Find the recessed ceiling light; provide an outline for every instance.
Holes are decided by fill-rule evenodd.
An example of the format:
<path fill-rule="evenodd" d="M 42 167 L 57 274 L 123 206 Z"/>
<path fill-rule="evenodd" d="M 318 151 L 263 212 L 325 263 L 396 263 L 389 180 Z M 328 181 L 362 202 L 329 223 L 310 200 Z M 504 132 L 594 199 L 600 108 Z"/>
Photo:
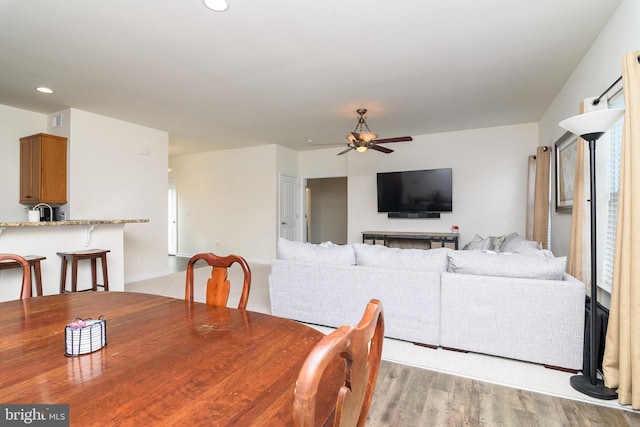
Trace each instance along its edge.
<path fill-rule="evenodd" d="M 51 89 L 46 87 L 38 87 L 35 89 L 39 92 L 47 94 L 52 94 L 55 92 Z"/>
<path fill-rule="evenodd" d="M 225 11 L 228 7 L 229 6 L 226 0 L 203 0 L 204 3 L 206 7 L 214 11 L 221 12 Z"/>

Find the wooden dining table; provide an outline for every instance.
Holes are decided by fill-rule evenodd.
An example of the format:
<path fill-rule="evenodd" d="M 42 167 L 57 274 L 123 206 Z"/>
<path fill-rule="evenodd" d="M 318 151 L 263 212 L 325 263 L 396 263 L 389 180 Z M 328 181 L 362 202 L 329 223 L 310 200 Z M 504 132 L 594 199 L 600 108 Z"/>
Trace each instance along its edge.
<path fill-rule="evenodd" d="M 292 424 L 293 391 L 298 373 L 307 355 L 324 334 L 306 325 L 286 319 L 251 311 L 215 307 L 156 295 L 121 292 L 87 292 L 36 297 L 0 303 L 0 404 L 68 404 L 70 426 L 108 425 L 118 426 L 137 425 L 283 426 Z M 99 318 L 106 318 L 106 345 L 99 350 L 78 356 L 65 356 L 65 327 L 75 318 Z M 344 364 L 336 360 L 318 395 L 318 424 L 331 417 Z"/>

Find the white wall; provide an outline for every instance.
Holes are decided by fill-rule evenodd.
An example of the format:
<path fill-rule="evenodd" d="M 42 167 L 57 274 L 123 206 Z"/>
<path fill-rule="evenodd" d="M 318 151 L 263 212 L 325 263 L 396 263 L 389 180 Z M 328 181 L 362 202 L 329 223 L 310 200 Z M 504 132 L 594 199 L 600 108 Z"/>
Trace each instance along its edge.
<path fill-rule="evenodd" d="M 277 239 L 277 174 L 276 168 L 278 148 L 274 145 L 263 146 L 194 154 L 172 157 L 170 177 L 176 180 L 178 204 L 178 254 L 191 255 L 202 252 L 213 252 L 219 255 L 238 254 L 249 260 L 267 260 L 275 258 L 275 243 Z M 284 171 L 294 175 L 296 171 L 291 169 L 291 161 L 285 161 Z"/>
<path fill-rule="evenodd" d="M 640 15 L 640 1 L 634 0 L 625 0 L 614 14 L 557 96 L 544 114 L 539 124 L 540 132 L 540 145 L 551 145 L 565 132 L 557 124 L 564 119 L 578 114 L 580 102 L 585 98 L 598 96 L 621 75 L 622 58 L 630 51 L 640 49 L 640 26 L 636 20 Z M 570 232 L 571 215 L 566 213 L 558 213 L 554 210 L 552 216 L 552 250 L 557 255 L 566 255 L 568 251 Z"/>
<path fill-rule="evenodd" d="M 393 144 L 394 153 L 388 155 L 373 151 L 362 153 L 351 152 L 344 156 L 335 156 L 340 151 L 337 147 L 300 153 L 300 174 L 304 178 L 328 176 L 333 176 L 341 171 L 346 157 L 345 173 L 348 178 L 348 238 L 350 243 L 362 241 L 361 231 L 420 231 L 449 232 L 452 225 L 457 225 L 461 228 L 460 239 L 461 244 L 468 242 L 476 233 L 483 236 L 508 234 L 515 231 L 524 236 L 526 213 L 527 157 L 535 152 L 538 140 L 537 123 L 526 124 L 426 135 L 414 136 L 414 142 Z M 442 213 L 440 219 L 389 219 L 386 214 L 377 212 L 376 172 L 439 168 L 453 168 L 453 213 Z"/>
<path fill-rule="evenodd" d="M 124 244 L 125 248 L 125 282 L 135 281 L 167 273 L 168 221 L 167 196 L 168 168 L 168 134 L 165 132 L 71 108 L 71 130 L 69 142 L 70 168 L 68 200 L 71 218 L 128 219 L 148 218 L 151 222 L 143 224 L 129 224 L 125 226 Z"/>
<path fill-rule="evenodd" d="M 126 282 L 167 274 L 167 190 L 168 134 L 164 132 L 74 109 L 62 111 L 63 125 L 59 128 L 51 128 L 49 116 L 0 105 L 0 144 L 3 150 L 0 162 L 3 178 L 0 188 L 0 221 L 27 221 L 23 205 L 18 204 L 19 172 L 19 137 L 45 132 L 68 137 L 68 203 L 66 207 L 69 219 L 133 219 L 148 218 L 151 222 L 144 224 L 127 224 L 124 229 L 124 273 Z M 19 252 L 39 253 L 36 248 L 21 248 Z M 65 250 L 75 249 L 61 243 Z M 142 149 L 150 155 L 138 154 Z M 46 260 L 58 264 L 58 260 Z"/>
<path fill-rule="evenodd" d="M 176 180 L 178 200 L 178 251 L 182 256 L 211 251 L 222 255 L 236 253 L 256 262 L 274 259 L 278 230 L 278 179 L 281 174 L 292 176 L 299 174 L 300 179 L 342 176 L 348 177 L 348 242 L 361 242 L 361 232 L 367 230 L 449 232 L 453 223 L 461 227 L 461 244 L 471 240 L 476 233 L 484 236 L 508 234 L 515 231 L 524 236 L 526 212 L 527 157 L 535 152 L 538 140 L 537 123 L 417 136 L 412 143 L 394 143 L 395 153 L 388 155 L 372 151 L 362 154 L 352 152 L 345 156 L 337 156 L 338 147 L 296 153 L 279 146 L 252 147 L 171 157 L 171 178 Z M 453 167 L 454 211 L 437 219 L 388 219 L 386 215 L 377 213 L 376 172 L 383 171 Z M 304 201 L 304 189 L 300 186 L 300 199 Z"/>

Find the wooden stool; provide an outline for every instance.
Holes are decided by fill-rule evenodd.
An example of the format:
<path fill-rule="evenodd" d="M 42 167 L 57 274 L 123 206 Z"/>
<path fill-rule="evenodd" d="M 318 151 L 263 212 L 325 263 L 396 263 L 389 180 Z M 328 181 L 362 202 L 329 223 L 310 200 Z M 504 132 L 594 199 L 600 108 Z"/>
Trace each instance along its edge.
<path fill-rule="evenodd" d="M 41 273 L 40 261 L 46 259 L 46 257 L 35 255 L 27 255 L 22 257 L 28 261 L 33 271 L 33 275 L 34 279 L 33 282 L 36 286 L 36 296 L 43 296 Z M 12 261 L 6 261 L 1 263 L 0 264 L 0 270 L 16 268 L 22 268 L 20 263 Z"/>
<path fill-rule="evenodd" d="M 72 288 L 71 292 L 77 292 L 77 273 L 78 261 L 87 259 L 91 260 L 92 288 L 87 290 L 97 291 L 98 286 L 103 287 L 105 291 L 109 290 L 108 280 L 107 261 L 106 254 L 111 250 L 93 249 L 73 252 L 58 252 L 57 254 L 62 257 L 60 293 L 66 293 L 66 274 L 68 261 L 71 261 L 72 265 Z M 96 266 L 98 257 L 101 261 L 101 264 L 103 276 L 103 285 L 98 285 L 97 281 Z"/>

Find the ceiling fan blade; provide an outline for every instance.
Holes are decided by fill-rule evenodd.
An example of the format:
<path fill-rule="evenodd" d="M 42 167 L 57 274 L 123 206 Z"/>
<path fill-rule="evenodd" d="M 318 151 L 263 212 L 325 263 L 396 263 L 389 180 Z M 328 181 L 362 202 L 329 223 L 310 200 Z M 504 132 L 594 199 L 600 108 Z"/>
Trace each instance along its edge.
<path fill-rule="evenodd" d="M 378 146 L 374 144 L 368 148 L 382 152 L 386 154 L 393 153 L 391 152 L 395 151 L 382 146 Z"/>
<path fill-rule="evenodd" d="M 354 149 L 356 147 L 350 147 L 345 150 L 337 154 L 340 155 L 344 154 Z"/>
<path fill-rule="evenodd" d="M 410 136 L 405 136 L 403 137 L 399 137 L 382 139 L 378 139 L 374 141 L 376 144 L 381 143 L 403 142 L 411 141 L 414 139 Z"/>

